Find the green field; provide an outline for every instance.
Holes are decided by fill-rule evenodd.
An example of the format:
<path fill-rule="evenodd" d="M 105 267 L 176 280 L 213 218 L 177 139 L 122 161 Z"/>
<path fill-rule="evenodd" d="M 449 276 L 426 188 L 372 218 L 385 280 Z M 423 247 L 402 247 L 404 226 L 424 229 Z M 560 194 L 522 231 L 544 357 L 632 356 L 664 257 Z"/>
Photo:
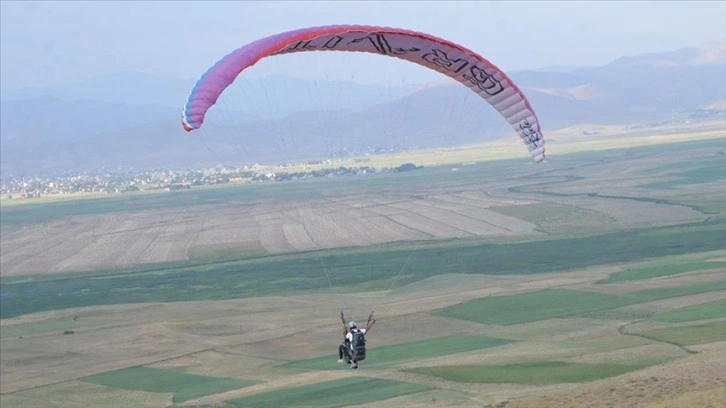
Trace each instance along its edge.
<path fill-rule="evenodd" d="M 579 315 L 655 300 L 726 289 L 726 281 L 717 281 L 708 283 L 659 289 L 651 289 L 620 295 L 613 295 L 591 292 L 557 289 L 532 292 L 508 296 L 494 296 L 477 299 L 436 311 L 437 316 L 450 317 L 487 324 L 497 324 L 510 325 L 541 320 Z"/>
<path fill-rule="evenodd" d="M 617 283 L 641 280 L 676 275 L 682 273 L 720 268 L 726 271 L 726 261 L 702 261 L 682 264 L 661 265 L 650 267 L 627 269 L 621 272 L 614 273 L 606 279 L 598 281 L 597 283 Z"/>
<path fill-rule="evenodd" d="M 683 326 L 648 331 L 638 334 L 645 337 L 684 346 L 726 341 L 726 322 L 719 322 L 710 324 Z"/>
<path fill-rule="evenodd" d="M 726 268 L 726 193 L 713 186 L 722 181 L 725 138 L 552 156 L 545 167 L 511 159 L 468 166 L 428 168 L 406 173 L 229 187 L 214 187 L 159 194 L 134 194 L 97 199 L 6 205 L 0 207 L 0 227 L 20 235 L 12 268 L 24 262 L 22 225 L 109 212 L 193 207 L 201 213 L 221 203 L 263 205 L 265 201 L 306 202 L 312 198 L 344 203 L 390 201 L 434 219 L 434 206 L 479 214 L 460 203 L 476 202 L 486 211 L 528 220 L 525 235 L 516 226 L 502 234 L 413 242 L 394 242 L 369 246 L 270 255 L 253 239 L 245 249 L 209 240 L 203 245 L 187 247 L 191 260 L 126 268 L 0 278 L 2 408 L 73 408 L 89 406 L 169 407 L 171 403 L 203 407 L 427 407 L 582 406 L 587 403 L 615 406 L 653 406 L 693 392 L 708 392 L 723 386 L 722 342 L 726 340 L 726 278 L 718 271 Z M 374 308 L 378 322 L 368 341 L 368 355 L 357 371 L 337 362 L 341 309 L 358 320 Z M 167 239 L 203 230 L 176 224 Z M 293 223 L 295 208 L 290 207 L 283 222 Z M 120 222 L 111 215 L 102 221 L 115 228 Z M 720 406 L 710 396 L 701 405 Z M 527 400 L 552 397 L 542 404 Z M 604 394 L 621 400 L 598 399 Z M 44 231 L 33 224 L 27 231 Z M 387 209 L 396 218 L 395 205 Z"/>
<path fill-rule="evenodd" d="M 491 209 L 500 213 L 522 219 L 536 224 L 539 231 L 554 234 L 577 234 L 608 231 L 618 229 L 619 225 L 612 217 L 604 213 L 585 208 L 575 206 L 550 203 L 536 203 L 523 205 L 500 207 L 492 207 Z"/>
<path fill-rule="evenodd" d="M 75 307 L 131 303 L 229 299 L 277 294 L 291 294 L 299 291 L 328 289 L 345 290 L 382 290 L 444 273 L 506 275 L 531 274 L 582 269 L 590 266 L 641 260 L 645 258 L 725 249 L 726 241 L 722 240 L 726 226 L 726 219 L 716 219 L 704 223 L 623 231 L 580 237 L 494 244 L 465 240 L 423 244 L 414 249 L 407 245 L 394 245 L 345 250 L 334 250 L 274 256 L 236 261 L 183 265 L 141 267 L 136 270 L 31 278 L 2 279 L 0 291 L 0 317 L 7 318 L 35 312 Z"/>
<path fill-rule="evenodd" d="M 701 304 L 671 311 L 653 316 L 652 319 L 658 321 L 672 323 L 677 323 L 711 319 L 726 318 L 726 299 L 722 299 L 715 301 Z"/>
<path fill-rule="evenodd" d="M 376 367 L 391 366 L 404 362 L 424 359 L 499 346 L 513 342 L 511 340 L 480 336 L 454 335 L 440 338 L 413 341 L 402 344 L 382 346 L 376 346 L 365 361 L 365 367 Z M 311 370 L 338 369 L 342 366 L 328 356 L 297 361 L 283 365 L 282 367 Z M 341 368 L 348 369 L 347 365 Z"/>
<path fill-rule="evenodd" d="M 680 203 L 697 209 L 707 214 L 726 214 L 726 200 L 723 199 L 723 193 L 721 193 L 717 190 L 710 192 L 705 192 L 697 195 L 685 194 L 680 194 L 676 196 L 673 196 L 673 199 Z"/>
<path fill-rule="evenodd" d="M 429 390 L 430 387 L 420 384 L 415 384 L 388 380 L 363 377 L 355 377 L 332 381 L 297 387 L 292 387 L 272 392 L 262 393 L 248 397 L 233 399 L 225 402 L 233 407 L 248 408 L 310 407 L 329 408 L 359 405 Z"/>
<path fill-rule="evenodd" d="M 690 285 L 685 285 L 674 287 L 648 289 L 640 291 L 628 293 L 625 297 L 632 299 L 634 303 L 639 303 L 657 300 L 697 294 L 717 291 L 726 290 L 726 280 L 719 279 L 715 281 Z"/>
<path fill-rule="evenodd" d="M 651 169 L 648 173 L 661 175 L 667 173 L 669 178 L 664 181 L 647 184 L 645 187 L 661 189 L 666 188 L 670 189 L 681 186 L 685 186 L 693 184 L 718 181 L 722 181 L 726 172 L 726 165 L 723 157 L 715 156 L 703 158 L 696 166 L 692 164 L 679 163 L 675 165 Z"/>
<path fill-rule="evenodd" d="M 103 373 L 81 378 L 80 380 L 85 382 L 130 390 L 173 394 L 173 402 L 177 403 L 205 396 L 245 387 L 254 384 L 250 381 L 243 381 L 231 378 L 218 378 L 143 367 L 132 367 L 125 369 Z"/>
<path fill-rule="evenodd" d="M 619 375 L 642 368 L 638 366 L 618 364 L 592 364 L 572 363 L 557 361 L 526 363 L 502 365 L 473 365 L 425 367 L 408 369 L 404 371 L 420 374 L 429 375 L 442 378 L 450 381 L 479 383 L 547 384 L 568 383 L 579 383 L 592 381 Z"/>
<path fill-rule="evenodd" d="M 536 321 L 544 319 L 565 317 L 577 314 L 619 307 L 628 304 L 627 300 L 617 296 L 597 293 L 568 290 L 545 290 L 509 296 L 496 296 L 483 298 L 470 301 L 435 312 L 437 316 L 450 317 L 487 324 L 503 324 L 508 325 Z"/>

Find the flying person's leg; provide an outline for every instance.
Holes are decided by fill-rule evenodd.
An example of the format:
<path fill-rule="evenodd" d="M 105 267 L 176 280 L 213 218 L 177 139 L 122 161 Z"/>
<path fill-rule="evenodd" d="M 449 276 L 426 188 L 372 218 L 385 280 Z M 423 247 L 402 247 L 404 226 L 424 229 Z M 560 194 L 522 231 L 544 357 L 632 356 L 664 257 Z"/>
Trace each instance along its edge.
<path fill-rule="evenodd" d="M 349 363 L 349 354 L 346 346 L 341 344 L 339 347 L 339 358 L 338 362 L 341 363 L 345 362 Z"/>

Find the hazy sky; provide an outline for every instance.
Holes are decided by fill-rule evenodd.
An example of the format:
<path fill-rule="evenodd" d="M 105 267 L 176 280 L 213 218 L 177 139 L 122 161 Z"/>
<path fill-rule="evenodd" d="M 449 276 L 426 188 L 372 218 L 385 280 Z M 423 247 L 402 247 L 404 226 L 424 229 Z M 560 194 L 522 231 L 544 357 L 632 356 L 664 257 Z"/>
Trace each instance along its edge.
<path fill-rule="evenodd" d="M 624 55 L 666 51 L 710 41 L 726 41 L 726 1 L 601 1 L 463 2 L 405 1 L 269 2 L 112 1 L 52 2 L 0 0 L 0 86 L 10 88 L 30 86 L 62 86 L 94 76 L 124 71 L 136 71 L 167 78 L 195 79 L 218 59 L 230 51 L 260 37 L 306 26 L 334 24 L 366 24 L 401 27 L 425 32 L 457 42 L 479 53 L 506 71 L 558 65 L 601 65 Z M 335 68 L 325 72 L 326 77 L 332 73 L 362 81 L 373 81 L 380 73 L 370 74 L 381 59 L 351 59 L 339 55 Z M 263 67 L 265 73 L 282 73 L 305 77 L 313 74 L 298 65 L 271 63 Z M 410 80 L 430 81 L 428 72 L 412 70 Z M 384 66 L 395 67 L 397 63 L 386 61 Z"/>

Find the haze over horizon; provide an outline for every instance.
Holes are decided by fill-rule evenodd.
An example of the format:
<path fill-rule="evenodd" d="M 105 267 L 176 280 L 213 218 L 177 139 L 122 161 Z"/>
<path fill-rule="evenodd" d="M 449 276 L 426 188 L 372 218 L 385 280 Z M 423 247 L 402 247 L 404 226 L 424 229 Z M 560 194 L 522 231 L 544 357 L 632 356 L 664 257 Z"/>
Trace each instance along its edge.
<path fill-rule="evenodd" d="M 362 52 L 310 52 L 264 58 L 248 69 L 215 101 L 205 126 L 193 135 L 185 134 L 178 116 L 195 82 L 219 59 L 247 43 L 281 32 L 314 26 L 350 24 L 396 27 L 423 32 L 467 47 L 507 73 L 531 102 L 544 133 L 577 124 L 642 124 L 726 118 L 726 2 L 366 2 L 36 2 L 0 1 L 1 173 L 36 173 L 105 168 L 190 167 L 208 163 L 273 161 L 326 157 L 390 149 L 447 146 L 481 142 L 511 135 L 512 125 L 474 93 L 439 72 L 403 60 Z"/>
<path fill-rule="evenodd" d="M 196 79 L 210 66 L 225 54 L 255 39 L 301 27 L 334 24 L 364 24 L 400 27 L 424 32 L 457 42 L 481 54 L 505 71 L 541 68 L 551 66 L 592 66 L 605 64 L 623 56 L 666 51 L 716 41 L 726 41 L 726 3 L 709 1 L 669 2 L 382 2 L 131 2 L 37 2 L 1 1 L 0 6 L 0 89 L 65 86 L 97 76 L 132 71 L 172 79 Z M 309 79 L 335 79 L 374 83 L 383 81 L 376 59 L 359 56 L 336 60 L 336 69 L 301 71 L 284 58 L 265 60 L 265 73 Z M 409 83 L 441 81 L 439 73 L 389 62 L 383 68 L 397 78 L 404 76 Z M 310 56 L 295 56 L 302 64 Z"/>

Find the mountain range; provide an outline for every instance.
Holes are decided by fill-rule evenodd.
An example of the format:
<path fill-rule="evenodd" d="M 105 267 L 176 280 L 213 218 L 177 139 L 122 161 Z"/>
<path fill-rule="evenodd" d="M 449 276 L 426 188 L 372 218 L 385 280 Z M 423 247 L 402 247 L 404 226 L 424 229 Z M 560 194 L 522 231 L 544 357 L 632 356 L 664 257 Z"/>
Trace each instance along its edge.
<path fill-rule="evenodd" d="M 235 81 L 209 113 L 201 130 L 186 134 L 180 127 L 181 107 L 195 80 L 163 79 L 144 74 L 126 72 L 89 79 L 65 88 L 2 89 L 0 124 L 0 169 L 3 174 L 45 174 L 63 172 L 137 170 L 156 168 L 190 168 L 220 164 L 247 164 L 321 158 L 354 152 L 456 145 L 481 142 L 506 136 L 514 138 L 512 129 L 492 107 L 468 89 L 452 81 L 430 84 L 374 85 L 340 81 L 309 80 L 278 76 Z M 726 118 L 726 41 L 700 45 L 667 52 L 623 57 L 599 67 L 566 67 L 508 72 L 509 77 L 523 90 L 535 109 L 544 132 L 577 124 L 638 124 L 683 119 L 695 114 Z"/>

